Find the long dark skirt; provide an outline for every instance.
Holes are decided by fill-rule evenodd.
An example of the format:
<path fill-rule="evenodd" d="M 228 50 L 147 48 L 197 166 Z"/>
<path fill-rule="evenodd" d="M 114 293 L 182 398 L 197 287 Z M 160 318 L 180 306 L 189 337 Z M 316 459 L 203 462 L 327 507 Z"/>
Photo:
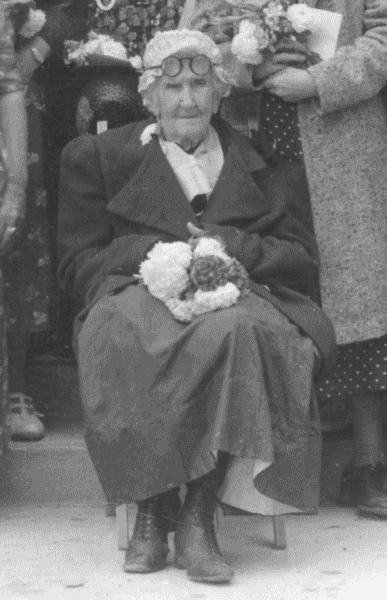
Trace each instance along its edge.
<path fill-rule="evenodd" d="M 184 484 L 205 474 L 215 467 L 217 451 L 224 451 L 237 458 L 258 461 L 266 467 L 252 482 L 257 490 L 269 498 L 306 512 L 317 511 L 320 471 L 320 430 L 312 379 L 315 356 L 313 343 L 268 302 L 253 293 L 233 307 L 198 317 L 188 325 L 177 322 L 167 308 L 141 285 L 135 285 L 116 295 L 103 297 L 91 310 L 77 339 L 82 397 L 87 430 L 86 441 L 91 458 L 109 502 L 121 503 L 138 501 Z"/>

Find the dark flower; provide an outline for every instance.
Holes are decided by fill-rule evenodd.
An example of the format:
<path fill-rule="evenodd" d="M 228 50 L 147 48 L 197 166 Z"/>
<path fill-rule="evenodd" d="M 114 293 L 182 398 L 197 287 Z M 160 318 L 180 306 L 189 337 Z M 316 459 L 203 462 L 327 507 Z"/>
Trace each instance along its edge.
<path fill-rule="evenodd" d="M 193 262 L 190 271 L 190 279 L 195 288 L 205 291 L 213 291 L 227 283 L 228 279 L 227 275 L 228 271 L 228 268 L 225 262 L 220 258 L 216 256 L 208 255 L 210 256 L 198 257 Z"/>

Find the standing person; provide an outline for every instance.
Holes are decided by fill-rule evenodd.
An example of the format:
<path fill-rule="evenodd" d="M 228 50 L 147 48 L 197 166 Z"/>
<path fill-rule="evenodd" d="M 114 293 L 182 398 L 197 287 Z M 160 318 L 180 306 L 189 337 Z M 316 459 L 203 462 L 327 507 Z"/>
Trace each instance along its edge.
<path fill-rule="evenodd" d="M 1 187 L 0 226 L 0 248 L 3 256 L 8 253 L 16 242 L 22 228 L 25 210 L 25 192 L 27 176 L 27 160 L 26 156 L 27 142 L 27 128 L 23 86 L 20 74 L 17 68 L 17 59 L 14 48 L 14 35 L 12 23 L 7 16 L 2 1 L 0 7 L 0 124 L 1 138 L 1 172 L 2 180 Z M 0 296 L 1 306 L 0 341 L 1 349 L 0 353 L 1 393 L 0 454 L 5 451 L 4 427 L 3 429 L 8 391 L 6 323 L 5 318 L 3 264 L 3 258 L 0 267 Z"/>
<path fill-rule="evenodd" d="M 44 109 L 44 92 L 38 84 L 35 76 L 38 70 L 53 52 L 60 54 L 64 40 L 71 38 L 76 39 L 82 37 L 85 26 L 85 10 L 81 13 L 78 5 L 71 0 L 67 0 L 45 8 L 45 24 L 32 38 L 24 39 L 16 33 L 16 44 L 18 68 L 25 91 L 25 99 L 28 124 L 28 185 L 26 189 L 26 206 L 24 227 L 19 237 L 18 242 L 8 254 L 4 266 L 6 285 L 6 298 L 8 331 L 9 381 L 8 427 L 12 439 L 31 441 L 41 439 L 44 434 L 44 426 L 33 400 L 27 395 L 26 368 L 27 352 L 31 333 L 49 330 L 49 307 L 52 291 L 52 281 L 45 181 L 41 120 L 41 114 Z"/>
<path fill-rule="evenodd" d="M 355 450 L 353 460 L 346 466 L 342 475 L 340 500 L 366 514 L 387 516 L 387 472 L 384 454 L 382 408 L 387 387 L 387 167 L 387 127 L 383 88 L 387 82 L 387 0 L 333 0 L 329 2 L 308 0 L 309 5 L 343 14 L 337 49 L 333 57 L 305 69 L 288 65 L 296 59 L 302 62 L 302 57 L 279 53 L 271 62 L 253 68 L 253 83 L 264 86 L 264 92 L 260 94 L 260 121 L 262 130 L 279 156 L 303 167 L 309 184 L 311 206 L 321 263 L 320 278 L 322 305 L 334 324 L 339 345 L 337 369 L 331 379 L 319 382 L 320 397 L 347 397 L 352 410 Z"/>
<path fill-rule="evenodd" d="M 138 88 L 154 118 L 100 134 L 79 136 L 65 148 L 62 158 L 59 203 L 59 282 L 80 311 L 74 329 L 89 452 L 109 503 L 138 503 L 136 523 L 124 567 L 126 572 L 149 573 L 167 566 L 168 531 L 175 530 L 175 565 L 186 570 L 190 579 L 204 583 L 229 582 L 233 572 L 219 551 L 214 528 L 216 498 L 252 513 L 271 514 L 317 510 L 320 473 L 320 430 L 313 385 L 313 376 L 333 362 L 335 342 L 332 325 L 321 309 L 298 290 L 305 290 L 319 264 L 314 239 L 296 217 L 308 191 L 288 186 L 289 165 L 268 167 L 245 137 L 214 116 L 229 87 L 217 45 L 202 32 L 183 30 L 160 32 L 147 44 Z M 159 241 L 179 243 L 205 235 L 222 237 L 228 253 L 246 267 L 250 280 L 250 293 L 233 306 L 194 317 L 191 322 L 181 322 L 134 277 L 147 253 Z M 178 488 L 187 484 L 187 493 L 180 513 Z"/>

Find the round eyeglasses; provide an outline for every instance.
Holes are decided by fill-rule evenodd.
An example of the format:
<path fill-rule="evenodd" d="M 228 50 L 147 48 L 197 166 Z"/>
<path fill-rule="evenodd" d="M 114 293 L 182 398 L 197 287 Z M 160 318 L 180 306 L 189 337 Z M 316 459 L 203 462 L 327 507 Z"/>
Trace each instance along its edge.
<path fill-rule="evenodd" d="M 170 77 L 175 77 L 180 74 L 183 68 L 183 61 L 188 61 L 190 70 L 196 75 L 201 76 L 208 74 L 213 66 L 209 58 L 205 55 L 200 54 L 193 57 L 184 57 L 180 58 L 172 55 L 164 59 L 160 65 L 152 68 L 160 68 L 164 74 Z"/>

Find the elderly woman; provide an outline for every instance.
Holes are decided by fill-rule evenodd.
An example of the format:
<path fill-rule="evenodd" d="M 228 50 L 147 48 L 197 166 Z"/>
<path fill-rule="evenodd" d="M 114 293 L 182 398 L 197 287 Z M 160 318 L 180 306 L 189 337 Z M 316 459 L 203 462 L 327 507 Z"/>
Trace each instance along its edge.
<path fill-rule="evenodd" d="M 175 530 L 175 565 L 186 569 L 189 579 L 204 582 L 227 582 L 233 576 L 216 543 L 213 520 L 217 499 L 250 513 L 315 512 L 318 506 L 320 451 L 320 434 L 312 379 L 333 361 L 335 341 L 330 321 L 306 296 L 318 264 L 315 241 L 296 216 L 306 210 L 307 189 L 294 189 L 291 167 L 267 166 L 247 139 L 216 117 L 222 96 L 230 91 L 216 44 L 198 31 L 179 30 L 156 34 L 146 47 L 139 90 L 157 122 L 139 122 L 96 136 L 84 136 L 70 143 L 63 152 L 60 188 L 59 241 L 61 257 L 58 279 L 80 310 L 75 323 L 75 342 L 79 364 L 88 449 L 109 502 L 138 504 L 134 531 L 124 568 L 128 572 L 145 573 L 161 569 L 166 565 L 169 531 Z M 135 276 L 148 251 L 158 242 L 186 241 L 204 234 L 222 237 L 229 255 L 236 258 L 249 271 L 250 293 L 231 307 L 197 316 L 189 324 L 178 322 L 163 302 L 153 296 Z M 184 502 L 180 508 L 179 487 L 188 486 Z"/>

